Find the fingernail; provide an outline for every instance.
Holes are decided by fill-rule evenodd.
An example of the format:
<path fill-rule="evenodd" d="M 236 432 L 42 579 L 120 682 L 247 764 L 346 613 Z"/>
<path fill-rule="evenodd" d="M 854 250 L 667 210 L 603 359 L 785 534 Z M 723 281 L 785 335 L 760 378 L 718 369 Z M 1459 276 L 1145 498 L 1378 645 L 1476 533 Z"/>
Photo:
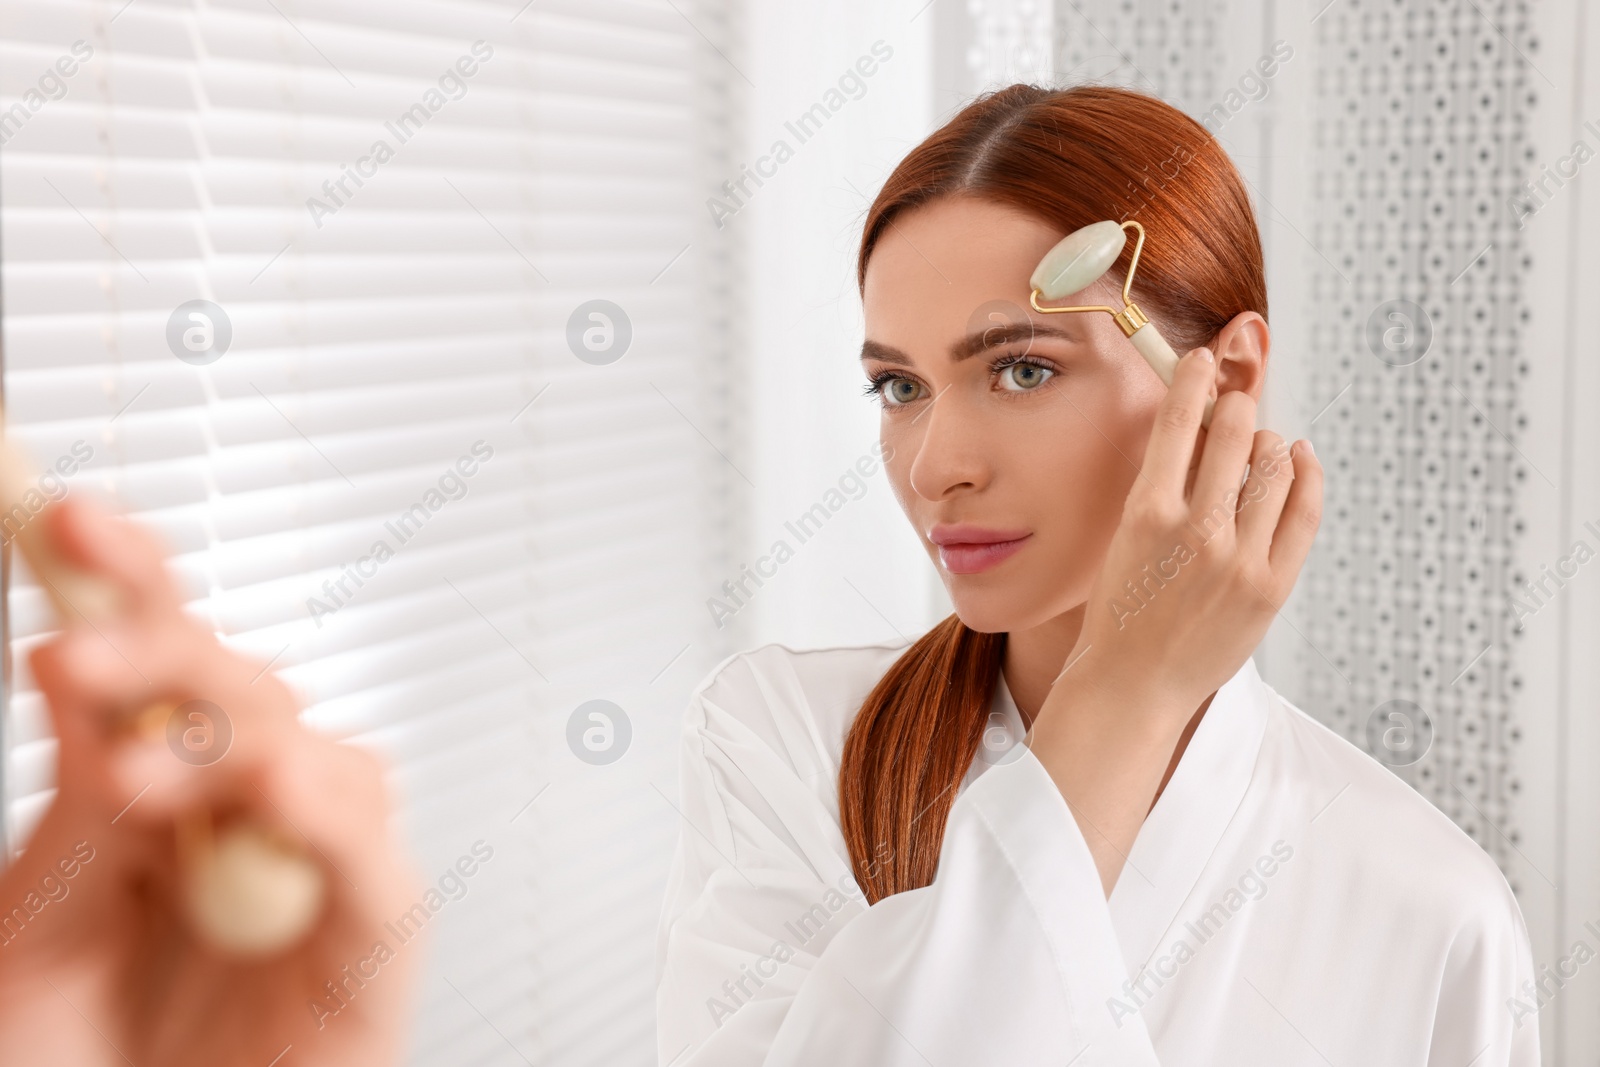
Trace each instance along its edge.
<path fill-rule="evenodd" d="M 1197 349 L 1201 358 L 1208 362 L 1214 362 L 1214 353 L 1207 347 L 1202 347 Z"/>
<path fill-rule="evenodd" d="M 1301 446 L 1303 451 L 1307 454 L 1313 456 L 1315 455 L 1314 448 L 1310 439 L 1300 439 L 1300 441 L 1296 443 Z"/>

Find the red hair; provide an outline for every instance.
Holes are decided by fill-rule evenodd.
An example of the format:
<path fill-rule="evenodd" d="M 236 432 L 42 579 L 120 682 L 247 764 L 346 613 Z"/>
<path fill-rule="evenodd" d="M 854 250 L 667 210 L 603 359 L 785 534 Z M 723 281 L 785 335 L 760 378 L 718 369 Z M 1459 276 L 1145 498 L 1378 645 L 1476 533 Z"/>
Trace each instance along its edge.
<path fill-rule="evenodd" d="M 1067 233 L 1098 221 L 1136 219 L 1148 231 L 1131 294 L 1179 353 L 1208 342 L 1235 316 L 1248 310 L 1267 316 L 1266 282 L 1258 229 L 1242 179 L 1212 135 L 1196 121 L 1154 97 L 1121 88 L 1088 85 L 1059 90 L 1020 84 L 979 96 L 912 150 L 891 174 L 868 211 L 858 257 L 858 284 L 863 290 L 869 260 L 877 241 L 896 214 L 947 195 L 968 195 L 1018 208 Z M 945 824 L 956 792 L 978 749 L 1003 657 L 1006 635 L 975 632 L 951 614 L 906 650 L 868 695 L 847 737 L 840 773 L 841 824 L 857 880 L 870 901 L 930 884 L 936 872 Z M 1108 275 L 1121 283 L 1135 244 L 1131 239 Z"/>

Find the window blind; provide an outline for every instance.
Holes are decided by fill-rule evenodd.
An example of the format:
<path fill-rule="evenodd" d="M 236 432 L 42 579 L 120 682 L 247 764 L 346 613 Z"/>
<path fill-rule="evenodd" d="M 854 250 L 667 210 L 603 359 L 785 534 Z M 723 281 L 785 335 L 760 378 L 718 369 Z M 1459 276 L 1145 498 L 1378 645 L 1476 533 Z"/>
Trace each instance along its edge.
<path fill-rule="evenodd" d="M 40 463 L 63 461 L 65 492 L 93 492 L 156 527 L 169 544 L 192 610 L 303 693 L 308 724 L 387 756 L 419 874 L 446 899 L 429 921 L 430 961 L 412 1025 L 414 1063 L 611 1063 L 653 1056 L 651 929 L 677 820 L 671 754 L 687 690 L 729 649 L 702 604 L 729 571 L 742 491 L 731 355 L 736 254 L 704 218 L 704 191 L 726 175 L 737 85 L 727 0 L 546 0 L 506 2 L 0 0 L 0 258 L 3 262 L 5 391 L 12 432 Z M 6 597 L 9 661 L 3 772 L 8 848 L 20 849 L 51 796 L 55 746 L 25 658 L 53 625 L 39 590 L 14 559 Z M 598 757 L 583 736 L 624 746 Z M 468 855 L 473 877 L 449 877 Z"/>

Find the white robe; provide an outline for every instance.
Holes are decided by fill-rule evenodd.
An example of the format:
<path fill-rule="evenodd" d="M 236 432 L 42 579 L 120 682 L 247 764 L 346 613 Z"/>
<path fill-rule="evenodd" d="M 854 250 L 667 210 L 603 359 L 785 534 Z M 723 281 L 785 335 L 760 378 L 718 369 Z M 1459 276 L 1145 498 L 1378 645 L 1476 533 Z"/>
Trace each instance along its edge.
<path fill-rule="evenodd" d="M 1521 909 L 1493 860 L 1445 816 L 1376 761 L 1275 694 L 1249 660 L 1218 692 L 1137 839 L 1108 901 L 1081 831 L 1045 768 L 1023 743 L 1021 719 L 1001 678 L 983 746 L 952 805 L 935 882 L 867 907 L 852 872 L 838 819 L 838 772 L 845 736 L 865 696 L 901 651 L 892 645 L 800 651 L 773 644 L 726 659 L 692 695 L 681 754 L 681 832 L 657 936 L 658 1062 L 673 1067 L 1067 1065 L 1269 1067 L 1532 1067 L 1539 1062 L 1537 1017 L 1513 1010 L 1534 970 Z"/>

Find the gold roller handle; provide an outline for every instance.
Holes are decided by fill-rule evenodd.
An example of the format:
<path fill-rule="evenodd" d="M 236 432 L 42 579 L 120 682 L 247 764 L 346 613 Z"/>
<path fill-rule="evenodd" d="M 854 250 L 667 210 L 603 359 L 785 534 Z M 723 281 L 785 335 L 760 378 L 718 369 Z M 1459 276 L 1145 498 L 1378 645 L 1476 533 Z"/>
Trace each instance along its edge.
<path fill-rule="evenodd" d="M 185 911 L 193 932 L 218 950 L 235 956 L 267 956 L 283 951 L 305 937 L 320 915 L 327 889 L 325 871 L 296 843 L 251 822 L 238 822 L 214 832 L 210 811 L 198 808 L 178 818 L 176 850 L 183 878 Z M 121 600 L 118 588 L 67 563 L 42 531 L 41 521 L 50 504 L 39 488 L 35 471 L 22 452 L 0 437 L 0 514 L 14 514 L 20 506 L 27 516 L 13 539 L 64 623 L 78 615 L 95 622 L 117 615 Z M 164 737 L 176 703 L 158 699 L 127 720 L 126 727 L 145 738 Z M 47 502 L 31 507 L 30 493 Z"/>

